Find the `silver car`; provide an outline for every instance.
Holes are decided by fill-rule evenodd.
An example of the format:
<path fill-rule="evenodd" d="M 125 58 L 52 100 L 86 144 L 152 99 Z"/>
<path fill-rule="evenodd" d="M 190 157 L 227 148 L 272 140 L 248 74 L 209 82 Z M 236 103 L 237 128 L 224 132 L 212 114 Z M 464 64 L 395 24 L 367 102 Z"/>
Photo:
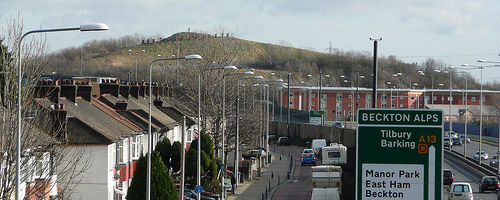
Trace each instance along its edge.
<path fill-rule="evenodd" d="M 481 151 L 481 153 L 478 151 L 477 150 L 474 156 L 475 159 L 479 159 L 479 155 L 481 154 L 481 160 L 487 160 L 489 158 L 488 153 L 487 153 L 483 151 Z"/>

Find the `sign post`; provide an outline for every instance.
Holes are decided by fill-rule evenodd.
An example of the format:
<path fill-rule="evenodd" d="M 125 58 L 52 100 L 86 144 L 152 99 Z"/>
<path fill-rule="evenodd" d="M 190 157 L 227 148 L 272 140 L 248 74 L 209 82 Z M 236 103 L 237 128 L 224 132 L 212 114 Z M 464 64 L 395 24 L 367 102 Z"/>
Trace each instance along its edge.
<path fill-rule="evenodd" d="M 324 125 L 324 111 L 319 111 L 315 110 L 317 111 L 310 111 L 309 119 L 310 119 L 309 123 L 311 124 L 318 125 Z"/>
<path fill-rule="evenodd" d="M 397 109 L 359 109 L 357 133 L 356 200 L 399 199 L 436 200 L 442 199 L 442 170 L 443 152 L 442 143 L 443 119 L 441 110 L 435 110 L 421 109 L 417 110 Z"/>

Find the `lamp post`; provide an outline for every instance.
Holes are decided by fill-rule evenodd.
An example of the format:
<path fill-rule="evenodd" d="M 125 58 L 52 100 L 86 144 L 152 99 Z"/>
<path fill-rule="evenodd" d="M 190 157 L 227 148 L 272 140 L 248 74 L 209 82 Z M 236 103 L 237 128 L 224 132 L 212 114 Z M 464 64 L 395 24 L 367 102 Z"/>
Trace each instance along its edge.
<path fill-rule="evenodd" d="M 139 81 L 138 80 L 138 72 L 137 67 L 138 63 L 137 59 L 138 59 L 136 54 L 135 61 L 135 82 Z M 134 51 L 130 49 L 127 51 L 131 52 Z M 142 51 L 141 49 L 141 52 L 145 52 L 144 48 Z"/>
<path fill-rule="evenodd" d="M 163 58 L 157 59 L 152 61 L 149 67 L 149 92 L 148 113 L 148 142 L 147 173 L 146 194 L 146 200 L 150 200 L 151 196 L 151 163 L 152 143 L 152 139 L 153 139 L 151 130 L 152 122 L 152 105 L 151 107 L 152 101 L 152 70 L 153 64 L 160 61 L 175 60 L 183 59 L 188 60 L 198 59 L 202 59 L 203 58 L 199 55 L 190 55 L 180 58 Z M 181 194 L 183 194 L 183 185 L 181 185 Z"/>
<path fill-rule="evenodd" d="M 356 98 L 355 96 L 356 100 L 356 101 L 355 109 L 356 113 L 359 105 L 358 99 L 359 89 L 359 81 L 360 77 L 362 79 L 366 78 L 364 76 L 359 74 L 359 72 L 356 72 L 356 76 L 357 78 L 356 83 L 357 81 L 356 86 Z"/>
<path fill-rule="evenodd" d="M 456 69 L 455 68 L 454 66 L 449 66 L 448 69 L 450 83 L 449 88 L 449 135 L 449 147 L 448 145 L 449 151 L 451 151 L 452 139 L 451 135 L 452 129 L 452 120 L 453 122 L 451 111 L 452 103 L 453 99 L 452 94 L 452 69 Z"/>
<path fill-rule="evenodd" d="M 255 73 L 250 71 L 249 72 L 239 73 L 233 73 L 225 75 L 223 75 L 223 98 L 222 102 L 223 106 L 222 111 L 222 136 L 221 155 L 221 163 L 222 161 L 221 170 L 221 187 L 223 188 L 221 196 L 221 199 L 223 200 L 225 192 L 224 188 L 225 162 L 225 82 L 227 76 L 238 75 L 252 75 Z M 237 67 L 233 66 L 226 66 L 225 68 L 237 69 Z"/>
<path fill-rule="evenodd" d="M 83 50 L 85 46 L 88 47 L 91 45 L 86 44 L 88 45 L 84 45 L 82 48 L 81 46 L 80 53 L 80 76 L 83 76 L 83 71 L 82 58 Z"/>
<path fill-rule="evenodd" d="M 197 156 L 197 162 L 198 160 L 197 169 L 197 186 L 201 186 L 201 74 L 203 71 L 214 70 L 222 70 L 229 69 L 233 70 L 238 69 L 234 66 L 226 66 L 224 67 L 214 68 L 210 68 L 202 70 L 198 73 L 198 132 L 199 130 L 197 149 L 198 147 Z M 201 195 L 198 193 L 197 197 L 198 199 L 199 200 Z"/>
<path fill-rule="evenodd" d="M 237 89 L 236 114 L 236 136 L 235 141 L 236 139 L 235 152 L 235 168 L 236 184 L 238 187 L 239 183 L 239 164 L 240 160 L 239 153 L 239 104 L 240 98 L 239 94 L 240 88 L 239 90 L 240 84 L 240 80 L 247 79 L 263 79 L 263 76 L 256 76 L 252 78 L 242 78 L 238 79 L 237 85 Z"/>
<path fill-rule="evenodd" d="M 16 152 L 16 175 L 15 199 L 18 200 L 20 195 L 19 191 L 20 183 L 20 172 L 21 138 L 22 129 L 21 124 L 21 114 L 22 106 L 21 101 L 22 93 L 21 95 L 22 73 L 21 45 L 23 39 L 30 34 L 37 33 L 55 32 L 70 31 L 80 31 L 84 32 L 89 31 L 102 31 L 111 29 L 105 24 L 101 23 L 95 23 L 93 24 L 88 24 L 82 25 L 78 27 L 62 28 L 52 29 L 46 29 L 32 30 L 25 33 L 21 36 L 17 45 L 18 45 L 18 84 L 17 91 L 18 89 L 17 106 L 17 123 L 18 127 L 17 131 Z"/>
<path fill-rule="evenodd" d="M 344 80 L 344 83 L 349 83 L 351 88 L 351 115 L 350 113 L 351 122 L 353 122 L 354 108 L 354 104 L 353 106 L 354 102 L 353 103 L 354 99 L 353 97 L 352 99 L 353 95 L 353 81 Z"/>
<path fill-rule="evenodd" d="M 378 48 L 377 47 L 378 41 L 382 41 L 382 37 L 376 38 L 370 38 L 372 37 L 368 38 L 372 41 L 374 41 L 374 45 L 373 62 L 373 86 L 372 108 L 377 108 L 377 52 Z"/>
<path fill-rule="evenodd" d="M 266 141 L 265 148 L 268 153 L 269 151 L 269 90 L 270 86 L 268 85 L 267 93 L 266 108 L 267 106 L 266 119 L 266 136 L 265 143 Z M 273 81 L 264 81 L 264 83 L 270 83 L 268 84 L 275 83 L 280 83 L 280 84 L 284 81 L 281 79 L 277 79 Z M 266 161 L 267 163 L 267 159 L 266 157 Z"/>
<path fill-rule="evenodd" d="M 435 73 L 441 73 L 441 71 L 436 69 L 436 70 L 433 71 L 436 72 L 432 74 L 431 83 L 431 99 L 430 99 L 431 101 L 432 109 L 434 109 L 433 104 L 434 106 L 434 97 L 433 93 L 434 89 L 434 77 Z"/>

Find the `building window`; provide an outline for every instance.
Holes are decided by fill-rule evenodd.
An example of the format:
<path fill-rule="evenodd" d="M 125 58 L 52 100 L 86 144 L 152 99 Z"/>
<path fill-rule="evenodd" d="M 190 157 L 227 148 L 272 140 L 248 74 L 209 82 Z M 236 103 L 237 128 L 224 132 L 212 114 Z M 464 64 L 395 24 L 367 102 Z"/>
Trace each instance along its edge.
<path fill-rule="evenodd" d="M 391 108 L 395 108 L 395 104 L 393 104 L 395 103 L 391 104 Z"/>
<path fill-rule="evenodd" d="M 369 103 L 365 105 L 367 106 L 364 108 L 371 108 L 371 104 Z"/>
<path fill-rule="evenodd" d="M 321 94 L 321 100 L 325 100 L 326 102 L 327 98 L 327 94 Z"/>
<path fill-rule="evenodd" d="M 404 107 L 403 106 L 403 104 L 400 104 L 400 108 Z"/>
<path fill-rule="evenodd" d="M 474 102 L 476 101 L 476 97 L 471 97 L 471 101 Z"/>
<path fill-rule="evenodd" d="M 315 98 L 315 94 L 311 94 L 311 97 L 314 98 Z"/>
<path fill-rule="evenodd" d="M 290 95 L 289 96 L 293 98 L 294 97 L 294 93 L 290 93 Z"/>
<path fill-rule="evenodd" d="M 402 95 L 400 98 L 401 99 L 403 99 Z"/>
<path fill-rule="evenodd" d="M 391 99 L 394 100 L 395 100 L 395 96 L 391 96 Z"/>
<path fill-rule="evenodd" d="M 352 96 L 351 93 L 350 95 L 349 93 L 348 98 L 350 98 L 351 100 Z"/>
<path fill-rule="evenodd" d="M 447 101 L 453 101 L 453 97 L 451 96 L 452 97 L 448 96 L 447 99 Z"/>
<path fill-rule="evenodd" d="M 385 104 L 381 104 L 382 109 L 383 108 L 387 108 L 387 104 L 383 103 Z"/>
<path fill-rule="evenodd" d="M 411 106 L 412 110 L 414 107 L 413 103 Z"/>
<path fill-rule="evenodd" d="M 368 101 L 372 99 L 371 96 L 372 95 L 366 95 L 366 100 Z"/>
<path fill-rule="evenodd" d="M 315 103 L 313 102 L 310 104 L 313 106 L 315 106 Z"/>
<path fill-rule="evenodd" d="M 140 145 L 141 136 L 133 136 L 132 139 L 132 151 L 131 153 L 132 159 L 139 159 L 141 150 L 140 149 L 141 146 Z"/>
<path fill-rule="evenodd" d="M 485 97 L 483 95 L 481 103 L 482 104 L 486 103 L 485 102 Z"/>
<path fill-rule="evenodd" d="M 387 102 L 387 95 L 382 95 L 381 98 L 381 102 Z"/>
<path fill-rule="evenodd" d="M 291 104 L 289 105 L 294 105 L 294 102 L 292 101 L 288 102 Z"/>
<path fill-rule="evenodd" d="M 348 107 L 351 107 L 353 105 L 350 103 L 349 102 Z"/>
<path fill-rule="evenodd" d="M 342 94 L 337 94 L 336 96 L 336 100 L 337 102 L 341 102 L 342 100 Z"/>
<path fill-rule="evenodd" d="M 434 101 L 432 102 L 437 101 L 437 96 L 433 96 L 432 101 Z"/>
<path fill-rule="evenodd" d="M 124 145 L 124 140 L 120 140 L 119 143 L 119 150 L 118 154 L 119 160 L 120 163 L 124 163 L 125 162 L 124 159 L 124 147 L 123 149 Z"/>
<path fill-rule="evenodd" d="M 411 97 L 411 100 L 414 100 L 415 98 L 416 97 Z"/>

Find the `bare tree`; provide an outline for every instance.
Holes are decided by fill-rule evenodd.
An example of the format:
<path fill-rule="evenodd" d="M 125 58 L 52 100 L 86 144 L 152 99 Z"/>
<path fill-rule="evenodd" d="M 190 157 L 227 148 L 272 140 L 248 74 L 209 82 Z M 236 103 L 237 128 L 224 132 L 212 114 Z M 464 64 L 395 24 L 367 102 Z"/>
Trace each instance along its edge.
<path fill-rule="evenodd" d="M 81 159 L 85 152 L 78 150 L 72 159 L 65 158 L 69 149 L 65 143 L 64 124 L 57 120 L 56 113 L 42 108 L 34 99 L 35 91 L 35 85 L 47 61 L 43 58 L 48 48 L 46 44 L 44 35 L 36 35 L 25 39 L 21 46 L 23 84 L 21 90 L 22 118 L 20 174 L 20 193 L 26 197 L 35 198 L 60 195 L 64 195 L 72 190 L 67 183 L 57 182 L 58 179 L 70 176 L 74 177 L 86 169 L 86 161 Z M 0 102 L 0 114 L 2 115 L 0 123 L 0 199 L 9 199 L 14 196 L 16 173 L 17 119 L 17 72 L 18 68 L 17 59 L 18 44 L 23 31 L 22 23 L 16 19 L 11 18 L 5 31 L 0 34 L 0 50 L 1 55 L 0 62 L 0 90 L 2 94 Z M 70 162 L 62 162 L 66 159 Z"/>

